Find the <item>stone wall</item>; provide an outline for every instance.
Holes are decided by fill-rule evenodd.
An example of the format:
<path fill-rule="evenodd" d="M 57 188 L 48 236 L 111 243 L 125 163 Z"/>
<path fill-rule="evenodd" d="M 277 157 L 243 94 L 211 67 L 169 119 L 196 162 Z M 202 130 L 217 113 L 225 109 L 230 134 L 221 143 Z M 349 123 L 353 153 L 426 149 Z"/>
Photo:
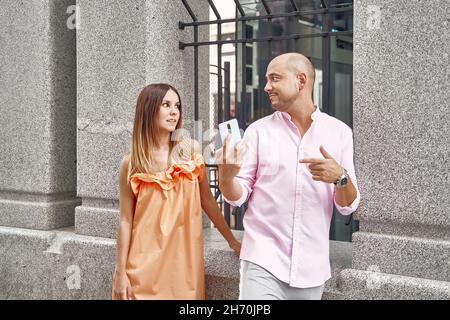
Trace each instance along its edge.
<path fill-rule="evenodd" d="M 359 1 L 355 2 L 354 45 L 354 121 L 355 159 L 362 200 L 355 219 L 360 219 L 360 232 L 353 235 L 353 255 L 352 270 L 347 270 L 342 274 L 342 286 L 349 298 L 450 298 L 450 251 L 449 140 L 450 115 L 448 109 L 450 97 L 449 82 L 449 60 L 450 44 L 448 32 L 450 7 L 447 0 L 420 1 L 414 0 L 383 0 Z"/>

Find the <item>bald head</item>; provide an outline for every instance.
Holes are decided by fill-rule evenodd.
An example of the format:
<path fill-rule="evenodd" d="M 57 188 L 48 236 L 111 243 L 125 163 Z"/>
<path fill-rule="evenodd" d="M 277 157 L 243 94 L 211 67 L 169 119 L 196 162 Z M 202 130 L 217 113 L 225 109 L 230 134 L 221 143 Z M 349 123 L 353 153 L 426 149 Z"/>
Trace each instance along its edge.
<path fill-rule="evenodd" d="M 299 53 L 285 53 L 274 58 L 270 63 L 278 63 L 283 64 L 286 69 L 292 72 L 294 72 L 296 76 L 300 73 L 304 73 L 307 78 L 307 86 L 312 90 L 313 90 L 315 78 L 315 71 L 314 67 L 309 59 L 305 56 Z"/>

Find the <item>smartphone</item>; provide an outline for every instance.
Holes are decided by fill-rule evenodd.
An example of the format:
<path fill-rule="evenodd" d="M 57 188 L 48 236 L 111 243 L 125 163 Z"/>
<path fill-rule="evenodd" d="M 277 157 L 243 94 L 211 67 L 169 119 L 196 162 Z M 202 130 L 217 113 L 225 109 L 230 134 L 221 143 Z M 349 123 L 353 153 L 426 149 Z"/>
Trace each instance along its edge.
<path fill-rule="evenodd" d="M 232 147 L 242 139 L 237 119 L 231 119 L 231 120 L 221 123 L 218 125 L 220 137 L 223 146 L 226 138 L 230 133 L 232 136 L 229 147 L 233 148 Z"/>

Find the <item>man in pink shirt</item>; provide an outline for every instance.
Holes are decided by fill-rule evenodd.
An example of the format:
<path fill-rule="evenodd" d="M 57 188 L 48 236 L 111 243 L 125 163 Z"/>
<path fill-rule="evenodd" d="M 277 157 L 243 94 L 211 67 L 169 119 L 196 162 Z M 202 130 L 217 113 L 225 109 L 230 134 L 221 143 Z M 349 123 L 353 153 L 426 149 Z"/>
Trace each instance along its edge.
<path fill-rule="evenodd" d="M 314 67 L 306 57 L 297 53 L 287 53 L 274 58 L 268 65 L 266 76 L 267 82 L 265 89 L 276 112 L 253 123 L 247 128 L 243 141 L 228 149 L 231 136 L 226 139 L 223 149 L 218 150 L 216 154 L 219 166 L 219 187 L 227 202 L 238 207 L 248 200 L 248 206 L 244 218 L 244 234 L 240 256 L 241 262 L 240 299 L 321 299 L 325 283 L 331 276 L 329 258 L 329 232 L 334 203 L 341 214 L 348 215 L 355 211 L 360 201 L 353 160 L 353 139 L 351 129 L 341 121 L 322 112 L 314 104 L 312 98 L 315 75 Z"/>

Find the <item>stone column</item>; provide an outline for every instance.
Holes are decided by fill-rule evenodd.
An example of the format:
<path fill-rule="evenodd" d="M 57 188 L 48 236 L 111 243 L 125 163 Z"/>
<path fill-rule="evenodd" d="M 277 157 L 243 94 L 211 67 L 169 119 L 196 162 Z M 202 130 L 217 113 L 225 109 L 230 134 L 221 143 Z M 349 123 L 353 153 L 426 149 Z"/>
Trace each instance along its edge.
<path fill-rule="evenodd" d="M 0 204 L 0 225 L 45 230 L 74 225 L 74 207 L 80 203 L 76 198 L 76 73 L 75 30 L 70 30 L 65 23 L 68 18 L 67 8 L 76 1 L 72 0 L 21 1 L 3 0 L 0 6 L 0 110 Z"/>
<path fill-rule="evenodd" d="M 155 0 L 126 1 L 118 0 L 78 0 L 81 21 L 77 36 L 77 103 L 78 107 L 77 122 L 77 170 L 78 174 L 77 195 L 82 198 L 82 205 L 76 208 L 76 233 L 88 235 L 115 238 L 119 213 L 118 208 L 118 172 L 120 162 L 130 146 L 136 99 L 142 88 L 148 84 L 155 82 L 166 82 L 174 85 L 181 93 L 183 105 L 183 119 L 188 128 L 192 128 L 194 117 L 194 87 L 193 48 L 179 49 L 179 41 L 189 42 L 193 40 L 193 29 L 178 30 L 178 21 L 191 21 L 181 1 Z M 203 127 L 207 127 L 209 110 L 209 92 L 203 89 L 208 87 L 208 49 L 203 47 L 200 51 L 200 116 L 203 121 Z M 209 13 L 208 6 L 198 1 L 188 1 L 199 19 L 206 19 Z M 208 36 L 208 28 L 203 27 L 200 32 L 201 40 Z"/>
<path fill-rule="evenodd" d="M 366 1 L 356 0 L 355 4 L 354 45 L 354 127 L 356 168 L 362 195 L 362 200 L 356 218 L 360 220 L 360 232 L 353 234 L 353 257 L 352 268 L 341 273 L 341 287 L 349 298 L 450 299 L 450 205 L 448 165 L 449 161 L 449 130 L 450 116 L 448 108 L 450 99 L 449 82 L 449 23 L 450 3 L 445 0 L 421 1 L 376 0 Z"/>

